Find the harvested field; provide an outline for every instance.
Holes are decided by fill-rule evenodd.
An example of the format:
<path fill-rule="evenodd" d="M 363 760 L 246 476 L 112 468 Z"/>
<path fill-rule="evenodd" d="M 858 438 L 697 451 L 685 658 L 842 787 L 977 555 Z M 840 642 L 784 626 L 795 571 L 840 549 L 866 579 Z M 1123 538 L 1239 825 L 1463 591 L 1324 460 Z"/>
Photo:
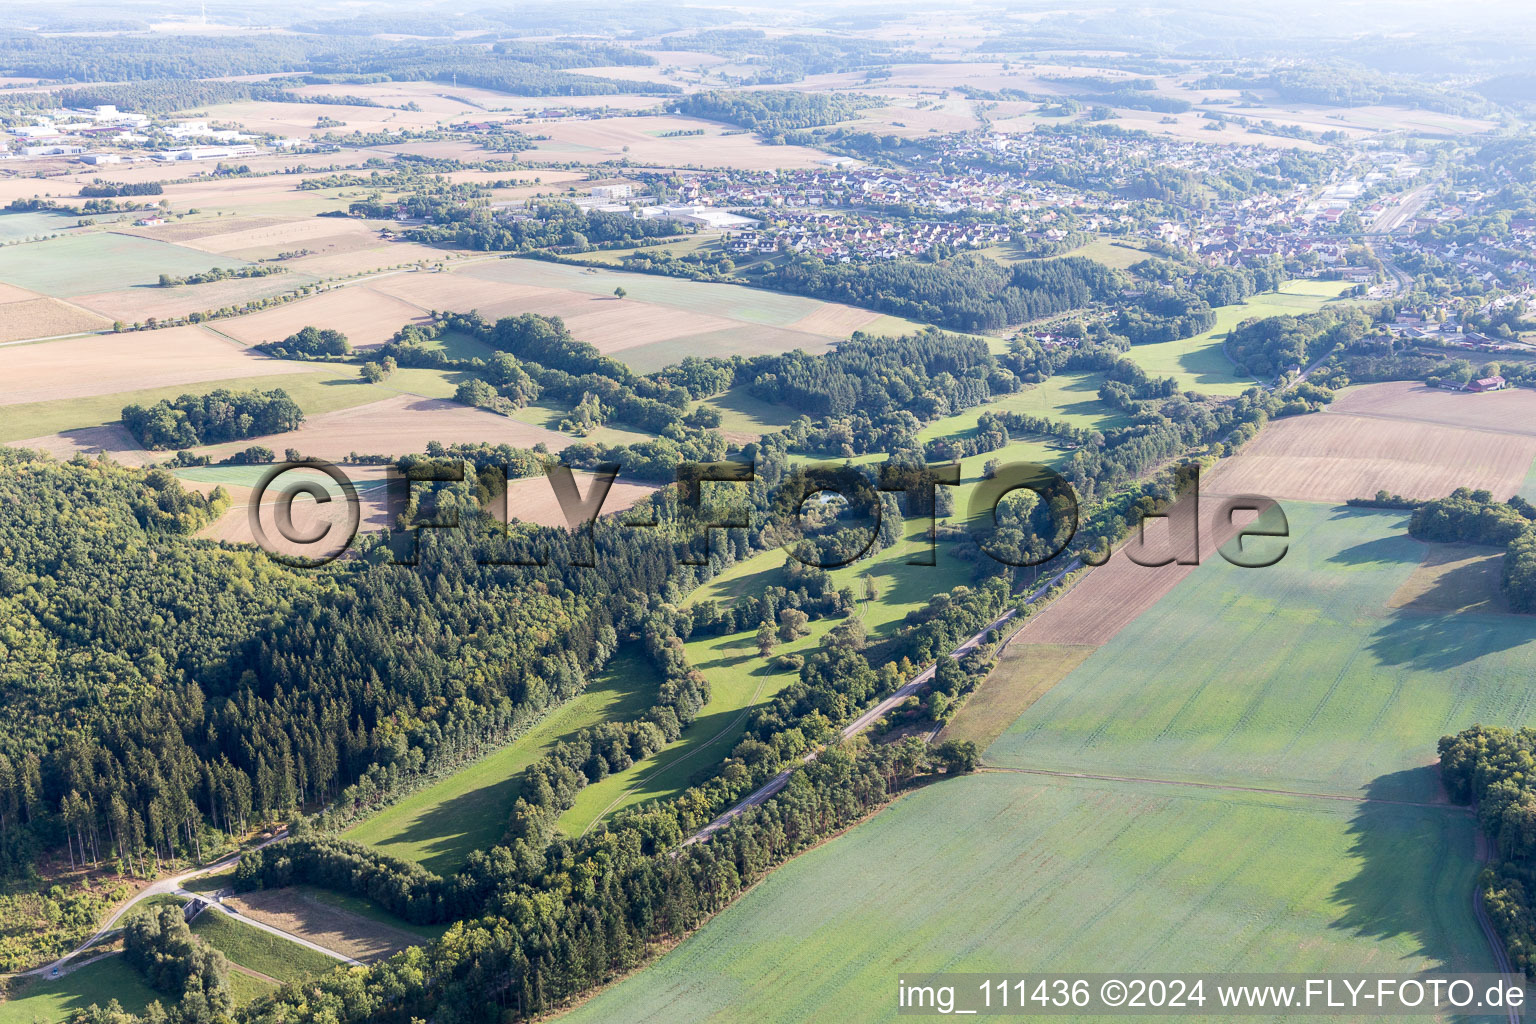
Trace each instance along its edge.
<path fill-rule="evenodd" d="M 678 331 L 679 325 L 698 329 L 696 336 L 706 336 L 720 332 L 740 331 L 741 327 L 726 319 L 697 314 L 682 314 L 663 306 L 594 297 L 586 301 L 595 309 L 566 317 L 567 326 L 575 337 L 589 341 L 606 354 L 616 354 L 660 342 L 680 341 Z"/>
<path fill-rule="evenodd" d="M 129 432 L 118 423 L 101 426 L 83 428 L 37 437 L 5 442 L 10 447 L 40 450 L 62 461 L 80 454 L 95 455 L 104 453 L 123 465 L 140 466 L 160 456 L 142 448 Z"/>
<path fill-rule="evenodd" d="M 1382 490 L 1414 498 L 1441 498 L 1460 486 L 1487 489 L 1504 499 L 1518 491 L 1536 454 L 1536 427 L 1530 419 L 1500 432 L 1375 415 L 1366 416 L 1331 413 L 1293 417 L 1271 423 L 1235 457 L 1222 463 L 1206 487 L 1212 493 L 1257 493 L 1279 498 L 1338 503 L 1353 497 L 1369 497 Z M 1461 396 L 1472 401 L 1492 396 Z"/>
<path fill-rule="evenodd" d="M 32 403 L 252 376 L 313 373 L 313 366 L 276 360 L 245 350 L 201 326 L 186 326 L 159 330 L 85 337 L 0 348 L 0 377 L 7 385 L 0 393 L 0 405 Z"/>
<path fill-rule="evenodd" d="M 0 282 L 0 304 L 10 304 L 42 297 L 40 293 L 13 285 Z"/>
<path fill-rule="evenodd" d="M 293 270 L 322 278 L 349 277 L 421 262 L 440 263 L 456 254 L 428 246 L 406 241 L 379 242 L 368 248 L 327 253 L 323 252 L 290 261 Z"/>
<path fill-rule="evenodd" d="M 1427 614 L 1474 612 L 1483 613 L 1506 613 L 1510 611 L 1506 594 L 1500 584 L 1505 549 L 1461 544 L 1431 544 L 1426 551 L 1423 562 L 1386 602 L 1386 607 Z"/>
<path fill-rule="evenodd" d="M 881 314 L 859 308 L 829 302 L 818 310 L 789 325 L 790 329 L 810 333 L 845 338 L 866 327 L 880 318 Z"/>
<path fill-rule="evenodd" d="M 1068 592 L 1030 619 L 1013 641 L 1013 645 L 1103 645 L 1191 574 L 1198 566 L 1173 563 L 1154 567 L 1137 564 L 1127 555 L 1138 535 L 1134 532 L 1103 566 L 1091 570 Z M 1241 517 L 1237 525 L 1213 522 L 1220 503 L 1209 498 L 1200 504 L 1199 558 L 1202 563 L 1222 557 L 1216 552 L 1245 524 Z M 1145 523 L 1146 555 L 1137 555 L 1145 561 L 1156 561 L 1155 555 L 1174 552 L 1169 545 L 1169 518 L 1163 517 Z"/>
<path fill-rule="evenodd" d="M 426 323 L 428 318 L 420 307 L 382 293 L 365 284 L 325 290 L 319 294 L 245 316 L 218 322 L 218 331 L 250 345 L 282 340 L 306 326 L 337 329 L 346 335 L 354 346 L 365 347 L 382 344 L 401 328 L 412 323 Z"/>
<path fill-rule="evenodd" d="M 505 522 L 508 517 L 545 526 L 564 527 L 568 525 L 549 480 L 541 476 L 517 479 L 509 482 L 507 493 L 492 504 L 494 514 Z M 660 489 L 658 484 L 626 481 L 621 468 L 618 478 L 614 481 L 601 507 L 600 514 L 607 515 L 624 511 L 632 507 L 636 502 Z M 589 495 L 593 474 L 578 471 L 573 474 L 581 495 Z"/>
<path fill-rule="evenodd" d="M 652 117 L 643 116 L 549 123 L 538 126 L 538 133 L 550 137 L 532 150 L 518 155 L 527 162 L 546 160 L 560 162 L 575 158 L 587 163 L 626 158 L 639 163 L 666 166 L 703 166 L 758 170 L 815 167 L 828 156 L 812 148 L 794 145 L 768 145 L 752 133 L 723 135 L 727 128 L 712 122 L 682 117 Z M 705 136 L 660 137 L 652 132 L 705 128 Z"/>
<path fill-rule="evenodd" d="M 294 887 L 250 892 L 236 897 L 226 897 L 224 902 L 236 908 L 241 915 L 365 962 L 382 959 L 422 941 L 419 936 L 330 904 Z"/>
<path fill-rule="evenodd" d="M 831 346 L 832 339 L 825 336 L 752 324 L 737 324 L 725 329 L 681 336 L 624 349 L 617 353 L 617 358 L 639 373 L 649 373 L 678 363 L 688 356 L 728 358 L 733 355 L 749 355 L 776 354 L 802 349 L 812 354 L 820 354 Z"/>
<path fill-rule="evenodd" d="M 1536 437 L 1536 391 L 1518 388 L 1484 394 L 1470 394 L 1430 388 L 1415 382 L 1386 382 L 1349 388 L 1327 409 L 1327 413 L 1474 428 Z"/>
<path fill-rule="evenodd" d="M 223 254 L 246 250 L 294 250 L 304 248 L 319 250 L 322 244 L 334 248 L 364 248 L 377 243 L 377 229 L 360 220 L 311 218 L 289 220 L 264 218 L 257 224 L 245 225 L 235 222 L 228 225 L 229 231 L 199 236 L 191 246 L 209 252 Z"/>
<path fill-rule="evenodd" d="M 311 418 L 295 431 L 200 449 L 204 453 L 219 459 L 253 444 L 263 444 L 277 451 L 292 447 L 307 456 L 314 456 L 343 462 L 350 453 L 394 455 L 423 452 L 431 440 L 445 444 L 487 442 L 529 449 L 541 441 L 557 452 L 572 443 L 568 436 L 447 400 L 404 395 Z"/>
<path fill-rule="evenodd" d="M 190 248 L 203 249 L 207 247 L 196 244 L 199 240 L 216 238 L 229 233 L 259 229 L 293 222 L 287 217 L 229 217 L 217 215 L 197 215 L 155 226 L 139 226 L 129 223 L 115 229 L 119 233 L 185 245 Z"/>
<path fill-rule="evenodd" d="M 429 309 L 477 310 L 490 320 L 527 311 L 563 318 L 574 335 L 641 372 L 652 372 L 689 356 L 776 353 L 801 348 L 814 353 L 881 319 L 877 314 L 851 307 L 731 285 L 708 284 L 612 271 L 570 267 L 520 259 L 477 262 L 450 273 L 392 275 L 369 283 L 370 288 Z M 628 294 L 622 301 L 611 294 L 621 285 Z"/>
<path fill-rule="evenodd" d="M 93 313 L 50 296 L 0 303 L 0 343 L 25 339 L 49 337 L 100 330 L 111 326 L 110 321 Z"/>
<path fill-rule="evenodd" d="M 339 487 L 319 473 L 285 473 L 263 499 L 256 511 L 267 552 L 309 559 L 331 558 L 341 553 L 341 546 L 351 539 L 346 532 L 350 516 Z M 184 485 L 207 495 L 221 485 L 231 494 L 231 504 L 224 514 L 196 535 L 206 539 L 239 544 L 258 544 L 251 516 L 254 493 L 252 487 L 183 478 Z M 387 490 L 382 481 L 382 470 L 375 467 L 349 467 L 346 472 L 359 493 L 359 534 L 386 529 L 391 519 Z M 288 505 L 297 542 L 289 540 L 277 525 L 277 510 L 281 496 L 279 488 L 291 493 L 295 475 L 324 486 L 333 500 L 322 504 L 309 497 L 297 497 Z M 365 476 L 363 470 L 377 470 L 370 476 Z"/>
<path fill-rule="evenodd" d="M 467 312 L 475 310 L 490 319 L 540 307 L 534 299 L 551 293 L 545 287 L 493 282 L 470 276 L 466 268 L 455 272 L 398 274 L 370 282 L 369 287 L 382 294 L 392 296 L 422 308 Z"/>

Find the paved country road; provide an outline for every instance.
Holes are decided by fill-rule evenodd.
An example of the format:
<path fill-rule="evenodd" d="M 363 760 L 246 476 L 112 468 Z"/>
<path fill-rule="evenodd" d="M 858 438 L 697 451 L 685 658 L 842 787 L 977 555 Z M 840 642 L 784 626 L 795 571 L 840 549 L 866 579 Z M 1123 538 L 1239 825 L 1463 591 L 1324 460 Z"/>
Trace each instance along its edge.
<path fill-rule="evenodd" d="M 15 976 L 50 975 L 56 968 L 62 975 L 66 963 L 116 929 L 116 923 L 135 905 L 153 896 L 185 893 L 184 884 L 189 880 L 200 875 L 223 871 L 237 864 L 241 855 L 235 854 L 213 864 L 154 882 L 121 906 L 107 918 L 93 935 L 80 946 L 51 963 L 19 973 Z M 287 836 L 285 829 L 251 849 L 260 849 Z M 327 950 L 322 950 L 334 956 L 339 955 Z"/>
<path fill-rule="evenodd" d="M 791 765 L 769 780 L 765 784 L 686 840 L 682 845 L 686 846 L 705 840 L 727 825 L 747 809 L 760 804 L 784 788 L 796 767 Z M 843 729 L 840 736 L 845 739 L 851 738 L 866 729 L 934 678 L 937 665 L 936 661 L 888 697 L 881 701 Z M 980 631 L 956 647 L 949 656 L 957 660 L 976 648 L 991 631 L 1013 619 L 1016 614 L 1016 608 L 1009 608 Z M 1025 598 L 1024 604 L 1032 604 L 1065 576 L 1082 565 L 1081 560 L 1075 560 Z M 816 759 L 818 752 L 813 750 L 802 758 L 802 763 L 808 763 Z"/>

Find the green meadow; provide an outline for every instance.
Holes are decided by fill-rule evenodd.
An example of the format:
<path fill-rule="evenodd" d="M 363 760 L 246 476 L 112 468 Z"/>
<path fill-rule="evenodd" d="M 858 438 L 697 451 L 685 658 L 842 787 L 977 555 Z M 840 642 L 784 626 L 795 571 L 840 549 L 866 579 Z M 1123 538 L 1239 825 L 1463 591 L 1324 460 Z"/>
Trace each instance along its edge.
<path fill-rule="evenodd" d="M 1216 324 L 1211 330 L 1190 338 L 1161 343 L 1132 346 L 1127 355 L 1150 374 L 1160 377 L 1173 376 L 1182 389 L 1217 395 L 1237 395 L 1259 382 L 1237 375 L 1223 350 L 1223 343 L 1231 330 L 1245 320 L 1314 312 L 1331 302 L 1341 302 L 1339 296 L 1349 285 L 1344 282 L 1297 280 L 1288 283 L 1278 291 L 1251 296 L 1246 302 L 1216 308 Z"/>
<path fill-rule="evenodd" d="M 127 1011 L 139 1013 L 161 996 L 149 987 L 140 974 L 128 965 L 119 954 L 83 966 L 57 979 L 39 979 L 24 982 L 10 991 L 0 1006 L 0 1024 L 34 1024 L 39 1021 L 55 1024 L 92 1005 L 106 1007 L 114 998 Z"/>
<path fill-rule="evenodd" d="M 928 423 L 916 434 L 919 442 L 950 436 L 968 436 L 974 432 L 980 417 L 987 413 L 1019 413 L 1050 418 L 1076 427 L 1104 430 L 1129 424 L 1129 417 L 1098 398 L 1098 392 L 1106 378 L 1102 373 L 1083 371 L 1065 371 L 1053 375 L 1040 383 Z"/>
<path fill-rule="evenodd" d="M 339 961 L 309 948 L 246 924 L 214 909 L 206 909 L 192 922 L 192 931 L 224 954 L 231 962 L 276 979 L 281 982 L 297 981 L 325 973 L 340 965 Z"/>
<path fill-rule="evenodd" d="M 500 841 L 516 799 L 523 769 L 547 753 L 558 741 L 586 727 L 606 721 L 632 720 L 653 704 L 660 681 L 643 652 L 625 649 L 615 656 L 579 695 L 555 709 L 515 741 L 442 780 L 413 793 L 343 833 L 346 838 L 420 864 L 436 873 L 447 874 L 459 869 L 472 851 L 490 848 Z"/>
<path fill-rule="evenodd" d="M 758 655 L 754 629 L 734 634 L 690 639 L 685 645 L 689 662 L 710 680 L 711 701 L 678 741 L 633 766 L 582 789 L 574 806 L 559 819 L 562 831 L 577 835 L 608 814 L 655 799 L 678 795 L 730 753 L 743 737 L 750 708 L 768 701 L 797 678 L 797 672 L 778 669 Z M 971 580 L 972 564 L 956 557 L 954 543 L 940 542 L 933 554 L 935 565 L 908 564 L 928 557 L 923 522 L 911 520 L 903 542 L 830 572 L 837 586 L 851 588 L 859 601 L 858 615 L 872 637 L 892 636 L 908 612 L 923 606 L 933 596 Z M 690 595 L 690 605 L 712 600 L 724 604 L 784 582 L 785 552 L 775 548 L 736 563 Z M 815 651 L 824 634 L 842 620 L 833 618 L 811 621 L 809 635 L 775 648 L 774 655 Z M 875 598 L 865 599 L 865 580 L 874 586 Z"/>

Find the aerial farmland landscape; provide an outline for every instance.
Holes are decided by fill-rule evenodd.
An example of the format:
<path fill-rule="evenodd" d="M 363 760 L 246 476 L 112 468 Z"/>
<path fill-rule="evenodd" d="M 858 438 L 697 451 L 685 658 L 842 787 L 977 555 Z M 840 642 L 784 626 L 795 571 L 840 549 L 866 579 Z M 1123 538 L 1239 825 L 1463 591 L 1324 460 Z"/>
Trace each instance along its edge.
<path fill-rule="evenodd" d="M 1507 1022 L 1528 1018 L 1536 947 L 1536 10 L 1504 0 L 1089 7 L 1036 0 L 844 5 L 581 4 L 17 0 L 0 39 L 0 1024 L 863 1024 L 913 1016 Z"/>

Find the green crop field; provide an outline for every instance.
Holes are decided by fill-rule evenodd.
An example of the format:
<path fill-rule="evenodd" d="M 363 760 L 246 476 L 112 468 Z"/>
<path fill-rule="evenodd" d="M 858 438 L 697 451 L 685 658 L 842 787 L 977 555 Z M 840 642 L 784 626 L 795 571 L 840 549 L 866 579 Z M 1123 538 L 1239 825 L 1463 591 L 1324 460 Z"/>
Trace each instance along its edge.
<path fill-rule="evenodd" d="M 1223 352 L 1223 342 L 1231 329 L 1248 319 L 1315 312 L 1330 302 L 1342 301 L 1337 296 L 1350 285 L 1343 282 L 1299 280 L 1290 282 L 1278 291 L 1252 296 L 1246 302 L 1215 309 L 1217 323 L 1212 330 L 1190 338 L 1162 343 L 1132 346 L 1127 355 L 1151 375 L 1175 377 L 1181 388 L 1216 395 L 1238 395 L 1257 382 L 1235 374 L 1234 368 Z"/>
<path fill-rule="evenodd" d="M 1458 808 L 1404 807 L 1129 783 L 1052 779 L 997 771 L 918 789 L 865 824 L 782 867 L 651 968 L 598 994 L 561 1020 L 570 1024 L 624 1021 L 628 1024 L 725 1024 L 749 1018 L 767 1024 L 825 1020 L 852 1023 L 896 1020 L 893 986 L 901 971 L 1248 971 L 1403 972 L 1494 969 L 1471 910 L 1473 819 Z"/>
<path fill-rule="evenodd" d="M 571 409 L 552 402 L 536 402 L 512 412 L 510 419 L 555 431 L 559 430 L 560 423 L 571 415 Z M 583 437 L 571 436 L 571 444 L 582 440 L 593 444 L 616 445 L 633 444 L 654 439 L 656 435 L 604 424 Z"/>
<path fill-rule="evenodd" d="M 301 980 L 328 972 L 340 964 L 334 958 L 237 920 L 215 909 L 208 909 L 199 914 L 192 924 L 192 931 L 225 954 L 230 961 L 283 982 Z"/>
<path fill-rule="evenodd" d="M 172 401 L 184 394 L 204 394 L 223 388 L 238 391 L 284 389 L 309 417 L 395 397 L 404 392 L 428 398 L 451 398 L 463 374 L 431 369 L 400 369 L 382 384 L 370 384 L 357 376 L 354 367 L 344 366 L 313 373 L 282 374 L 228 379 L 36 403 L 0 405 L 0 442 L 104 425 L 120 421 L 122 408 L 130 404 L 151 405 L 162 400 Z"/>
<path fill-rule="evenodd" d="M 700 403 L 717 409 L 722 413 L 721 431 L 758 435 L 775 431 L 784 427 L 798 418 L 799 414 L 789 407 L 760 400 L 752 395 L 747 386 L 743 385 Z"/>
<path fill-rule="evenodd" d="M 1046 417 L 1078 427 L 1104 430 L 1129 424 L 1129 417 L 1098 399 L 1098 392 L 1106 378 L 1099 372 L 1067 371 L 1055 374 L 1041 383 L 929 423 L 916 435 L 919 442 L 947 436 L 963 436 L 973 433 L 981 415 L 988 413 L 1019 413 Z"/>
<path fill-rule="evenodd" d="M 79 216 L 42 212 L 0 213 L 0 244 L 8 244 L 78 231 Z"/>
<path fill-rule="evenodd" d="M 647 658 L 639 650 L 621 650 L 591 682 L 584 692 L 550 713 L 516 741 L 435 784 L 414 793 L 346 831 L 343 836 L 444 874 L 457 870 L 473 850 L 490 848 L 501 839 L 516 797 L 522 771 L 562 739 L 583 728 L 606 721 L 634 719 L 654 702 L 659 681 Z"/>
<path fill-rule="evenodd" d="M 1434 801 L 1440 792 L 1432 764 L 1437 738 L 1480 721 L 1520 726 L 1536 717 L 1536 632 L 1529 617 L 1471 612 L 1437 615 L 1385 607 L 1389 599 L 1417 568 L 1427 547 L 1406 535 L 1407 516 L 1400 513 L 1286 503 L 1292 533 L 1286 558 L 1269 569 L 1239 569 L 1218 558 L 1210 559 L 1038 701 L 986 753 L 987 762 L 1007 766 L 1213 782 L 1355 796 L 1369 792 L 1402 800 Z"/>
<path fill-rule="evenodd" d="M 160 241 L 108 232 L 93 232 L 75 234 L 21 246 L 0 247 L 0 281 L 53 296 L 69 297 L 117 290 L 137 286 L 155 286 L 161 273 L 179 277 L 216 267 L 237 268 L 250 265 L 245 261 L 226 255 L 211 254 Z"/>
<path fill-rule="evenodd" d="M 33 1024 L 39 1020 L 54 1024 L 94 1004 L 105 1008 L 114 998 L 126 1010 L 140 1014 L 150 1002 L 163 997 L 148 987 L 140 974 L 129 966 L 120 955 L 114 955 L 79 968 L 57 979 L 40 979 L 27 982 L 18 989 L 14 989 L 0 1005 L 0 1024 Z"/>

